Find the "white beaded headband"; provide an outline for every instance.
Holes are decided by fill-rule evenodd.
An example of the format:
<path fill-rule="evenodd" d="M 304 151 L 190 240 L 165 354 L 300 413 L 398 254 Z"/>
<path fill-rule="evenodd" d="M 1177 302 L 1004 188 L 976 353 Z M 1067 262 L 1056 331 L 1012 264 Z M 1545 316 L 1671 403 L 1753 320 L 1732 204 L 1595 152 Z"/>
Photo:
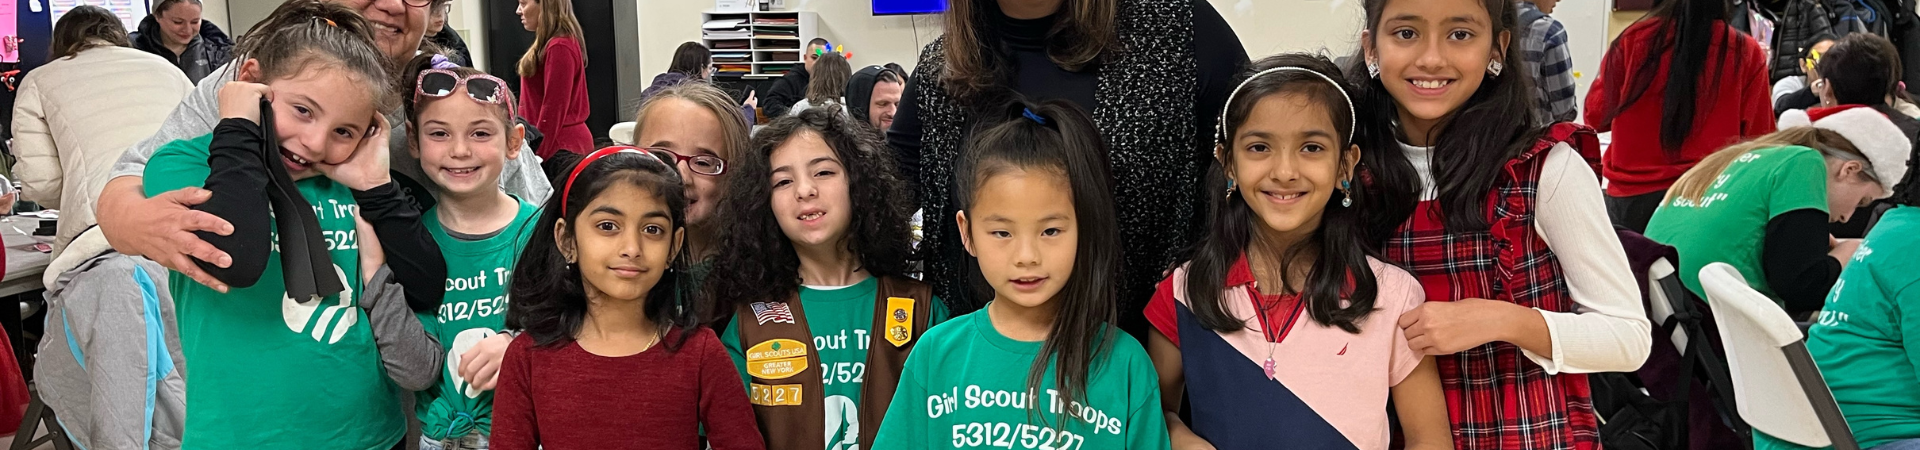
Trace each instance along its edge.
<path fill-rule="evenodd" d="M 1350 96 L 1334 79 L 1322 73 L 1301 67 L 1286 66 L 1267 69 L 1256 73 L 1249 77 L 1241 83 L 1232 91 L 1223 107 L 1217 127 L 1217 134 L 1221 143 L 1231 143 L 1224 129 L 1227 112 L 1231 107 L 1237 94 L 1251 82 L 1262 76 L 1274 73 L 1293 71 L 1308 73 L 1329 83 L 1346 101 L 1350 114 L 1350 129 L 1347 139 L 1350 143 L 1357 128 L 1357 114 Z"/>

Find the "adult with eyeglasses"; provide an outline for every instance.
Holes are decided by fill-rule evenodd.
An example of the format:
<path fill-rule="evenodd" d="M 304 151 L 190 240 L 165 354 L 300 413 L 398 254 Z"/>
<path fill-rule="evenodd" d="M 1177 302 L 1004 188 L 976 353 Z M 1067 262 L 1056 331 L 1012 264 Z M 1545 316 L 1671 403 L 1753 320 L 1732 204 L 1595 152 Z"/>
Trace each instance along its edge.
<path fill-rule="evenodd" d="M 709 270 L 719 227 L 711 222 L 726 185 L 728 159 L 747 151 L 750 141 L 750 126 L 738 114 L 737 104 L 723 91 L 709 83 L 684 83 L 664 87 L 642 100 L 635 119 L 634 144 L 677 166 L 687 201 L 686 251 L 694 263 L 687 273 L 689 280 L 682 286 L 695 287 L 695 292 L 682 293 L 692 298 Z M 491 389 L 495 386 L 502 356 L 512 337 L 502 334 L 482 341 L 460 356 L 459 373 L 477 389 Z M 560 152 L 548 166 L 572 169 L 585 155 Z"/>
<path fill-rule="evenodd" d="M 149 198 L 142 194 L 142 178 L 148 158 L 164 143 L 210 134 L 219 119 L 217 91 L 233 79 L 236 71 L 221 68 L 203 81 L 170 115 L 157 133 L 126 151 L 114 165 L 112 179 L 101 192 L 96 209 L 100 229 L 116 251 L 129 255 L 143 256 L 215 289 L 226 289 L 226 285 L 199 268 L 195 259 L 226 268 L 233 263 L 231 256 L 209 244 L 194 233 L 207 232 L 223 235 L 233 233 L 232 225 L 212 215 L 191 208 L 210 199 L 210 191 L 188 187 Z M 357 10 L 376 28 L 375 44 L 395 68 L 404 65 L 419 52 L 430 9 L 450 0 L 325 0 Z M 536 157 L 523 147 L 520 158 L 509 161 L 500 181 L 504 190 L 530 202 L 543 201 L 552 191 Z M 390 131 L 389 152 L 397 180 L 412 180 L 417 187 L 430 185 L 407 149 L 404 120 L 389 117 Z M 396 279 L 440 280 L 446 278 L 444 263 L 422 267 L 395 265 Z M 431 287 L 407 288 L 409 303 L 438 304 L 444 293 L 440 282 Z M 376 231 L 383 235 L 422 232 L 415 213 L 414 228 L 389 230 L 375 222 Z M 430 201 L 430 192 L 412 192 L 410 197 Z M 389 224 L 405 224 L 404 217 Z"/>

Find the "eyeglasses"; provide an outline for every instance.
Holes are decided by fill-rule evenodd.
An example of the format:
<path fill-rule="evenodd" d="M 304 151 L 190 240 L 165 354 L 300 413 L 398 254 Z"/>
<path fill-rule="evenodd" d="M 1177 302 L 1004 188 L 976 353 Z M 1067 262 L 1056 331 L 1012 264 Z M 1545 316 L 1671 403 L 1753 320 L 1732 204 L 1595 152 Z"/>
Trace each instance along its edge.
<path fill-rule="evenodd" d="M 691 171 L 698 174 L 710 176 L 717 176 L 723 174 L 726 168 L 726 162 L 721 158 L 708 155 L 684 156 L 670 149 L 662 147 L 647 147 L 642 149 L 671 164 L 676 165 L 681 162 L 686 162 Z"/>
<path fill-rule="evenodd" d="M 403 0 L 403 3 L 410 7 L 419 8 L 425 8 L 429 7 L 438 0 Z"/>
<path fill-rule="evenodd" d="M 429 69 L 421 72 L 416 83 L 416 102 L 422 97 L 445 98 L 464 85 L 467 91 L 467 96 L 473 100 L 483 104 L 507 106 L 510 115 L 516 114 L 515 107 L 508 99 L 510 95 L 503 80 L 486 74 L 477 74 L 463 77 L 452 71 L 444 69 Z"/>

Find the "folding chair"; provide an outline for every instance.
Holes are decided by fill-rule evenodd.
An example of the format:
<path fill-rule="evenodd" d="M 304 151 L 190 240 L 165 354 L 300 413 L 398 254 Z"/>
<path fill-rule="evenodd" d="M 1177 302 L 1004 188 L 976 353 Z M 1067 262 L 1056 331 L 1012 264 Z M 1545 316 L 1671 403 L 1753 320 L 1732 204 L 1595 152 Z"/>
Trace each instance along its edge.
<path fill-rule="evenodd" d="M 1701 269 L 1700 281 L 1707 293 L 1722 337 L 1731 371 L 1739 414 L 1754 429 L 1795 444 L 1813 447 L 1832 447 L 1836 450 L 1860 450 L 1824 379 L 1805 346 L 1804 334 L 1780 306 L 1750 287 L 1737 269 L 1724 263 L 1712 263 Z"/>

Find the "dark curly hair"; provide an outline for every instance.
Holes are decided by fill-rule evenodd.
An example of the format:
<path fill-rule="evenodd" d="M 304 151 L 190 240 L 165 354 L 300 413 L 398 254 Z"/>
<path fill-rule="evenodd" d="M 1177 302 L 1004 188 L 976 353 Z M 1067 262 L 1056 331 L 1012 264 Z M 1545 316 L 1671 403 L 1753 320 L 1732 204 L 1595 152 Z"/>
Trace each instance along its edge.
<path fill-rule="evenodd" d="M 889 149 L 875 136 L 834 108 L 810 109 L 798 115 L 779 118 L 757 134 L 749 151 L 730 160 L 728 185 L 712 222 L 722 227 L 711 274 L 706 278 L 703 317 L 707 320 L 724 320 L 737 305 L 758 301 L 786 301 L 800 287 L 799 260 L 791 242 L 779 226 L 771 208 L 770 156 L 775 150 L 797 136 L 810 132 L 821 137 L 845 166 L 853 217 L 844 244 L 869 276 L 903 276 L 909 272 L 909 259 L 912 251 L 909 208 L 904 183 L 897 177 Z"/>

